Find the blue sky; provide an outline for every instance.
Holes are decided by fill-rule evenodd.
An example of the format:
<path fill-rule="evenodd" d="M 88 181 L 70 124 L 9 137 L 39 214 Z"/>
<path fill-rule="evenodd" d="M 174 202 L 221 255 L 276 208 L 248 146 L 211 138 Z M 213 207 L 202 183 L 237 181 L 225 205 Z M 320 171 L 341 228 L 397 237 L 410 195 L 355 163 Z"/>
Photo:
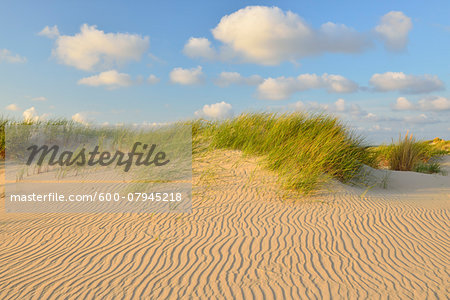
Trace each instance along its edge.
<path fill-rule="evenodd" d="M 275 111 L 288 112 L 298 110 L 324 111 L 337 115 L 372 142 L 387 142 L 408 130 L 421 138 L 450 138 L 450 94 L 447 89 L 450 84 L 449 54 L 450 50 L 450 1 L 308 1 L 164 1 L 127 2 L 123 1 L 2 1 L 0 15 L 0 104 L 2 115 L 17 118 L 41 118 L 66 117 L 81 122 L 110 123 L 161 123 L 198 117 L 211 118 L 225 118 L 246 111 Z"/>

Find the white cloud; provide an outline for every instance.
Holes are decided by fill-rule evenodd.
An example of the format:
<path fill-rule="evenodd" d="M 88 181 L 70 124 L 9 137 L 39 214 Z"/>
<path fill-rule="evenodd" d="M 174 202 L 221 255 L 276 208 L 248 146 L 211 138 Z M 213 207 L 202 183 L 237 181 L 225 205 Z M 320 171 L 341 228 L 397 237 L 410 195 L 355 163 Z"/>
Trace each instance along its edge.
<path fill-rule="evenodd" d="M 379 119 L 377 115 L 373 113 L 369 113 L 363 118 L 369 121 L 378 121 Z"/>
<path fill-rule="evenodd" d="M 47 26 L 45 26 L 38 34 L 38 35 L 47 37 L 51 39 L 57 38 L 60 34 L 57 26 L 55 25 L 51 27 Z"/>
<path fill-rule="evenodd" d="M 361 109 L 358 104 L 353 103 L 347 104 L 345 100 L 340 97 L 337 101 L 331 104 L 324 104 L 313 101 L 308 102 L 298 101 L 294 103 L 287 106 L 288 110 L 292 110 L 303 111 L 303 110 L 310 111 L 324 111 L 329 113 L 333 113 L 344 114 L 355 116 L 360 116 L 366 112 Z"/>
<path fill-rule="evenodd" d="M 147 81 L 148 83 L 153 85 L 154 84 L 158 83 L 161 80 L 154 75 L 152 73 L 147 79 Z"/>
<path fill-rule="evenodd" d="M 260 99 L 277 100 L 281 100 L 286 99 L 296 92 L 312 89 L 324 88 L 330 93 L 350 93 L 355 91 L 358 89 L 358 85 L 354 82 L 340 75 L 326 74 L 326 73 L 321 76 L 314 74 L 302 74 L 295 78 L 291 77 L 266 78 L 258 87 L 258 96 Z"/>
<path fill-rule="evenodd" d="M 410 110 L 414 109 L 414 105 L 407 99 L 404 97 L 398 97 L 395 104 L 393 105 L 393 109 L 396 110 Z"/>
<path fill-rule="evenodd" d="M 337 112 L 341 112 L 345 111 L 346 107 L 345 104 L 345 100 L 340 98 L 341 99 L 338 99 L 335 103 L 336 110 Z"/>
<path fill-rule="evenodd" d="M 368 129 L 369 132 L 378 132 L 383 131 L 388 132 L 392 131 L 392 128 L 388 127 L 384 127 L 378 124 L 374 124 L 371 128 Z"/>
<path fill-rule="evenodd" d="M 13 54 L 7 49 L 0 49 L 0 63 L 4 61 L 4 62 L 11 63 L 24 63 L 28 60 L 26 58 L 21 56 L 17 54 Z"/>
<path fill-rule="evenodd" d="M 90 26 L 86 24 L 81 26 L 80 32 L 72 36 L 66 35 L 60 35 L 56 40 L 53 54 L 58 58 L 61 63 L 83 70 L 88 71 L 110 68 L 115 65 L 121 65 L 131 61 L 138 61 L 149 46 L 149 38 L 135 34 L 123 33 L 106 33 L 96 28 L 96 26 Z"/>
<path fill-rule="evenodd" d="M 411 19 L 405 15 L 400 11 L 391 11 L 383 16 L 380 21 L 380 25 L 376 26 L 375 31 L 385 44 L 385 48 L 390 51 L 401 51 L 405 49 L 407 45 L 408 41 L 408 35 L 413 26 Z"/>
<path fill-rule="evenodd" d="M 73 121 L 84 125 L 88 125 L 89 123 L 89 122 L 86 115 L 83 113 L 76 113 L 71 117 Z"/>
<path fill-rule="evenodd" d="M 318 88 L 319 85 L 316 80 L 309 80 L 309 85 L 301 84 L 307 80 L 295 78 L 277 77 L 279 78 L 271 78 L 265 79 L 263 83 L 258 86 L 258 96 L 260 99 L 277 100 L 283 100 L 288 98 L 295 92 L 312 88 Z"/>
<path fill-rule="evenodd" d="M 384 114 L 381 116 L 377 115 L 373 113 L 370 112 L 361 118 L 361 121 L 380 122 L 396 122 L 401 121 L 401 119 L 396 117 L 392 117 Z"/>
<path fill-rule="evenodd" d="M 32 108 L 29 108 L 23 112 L 23 117 L 25 121 L 36 121 L 40 118 L 36 115 L 36 109 L 34 107 L 30 107 Z"/>
<path fill-rule="evenodd" d="M 418 101 L 418 105 L 421 110 L 434 111 L 443 111 L 450 110 L 450 99 L 442 97 L 428 97 Z"/>
<path fill-rule="evenodd" d="M 264 81 L 262 77 L 258 75 L 253 75 L 248 77 L 244 77 L 240 74 L 237 72 L 222 72 L 215 81 L 215 84 L 221 87 L 225 87 L 233 84 L 248 85 L 257 85 L 263 82 Z"/>
<path fill-rule="evenodd" d="M 284 61 L 293 61 L 304 57 L 317 55 L 328 52 L 335 53 L 360 53 L 372 45 L 367 34 L 358 33 L 353 29 L 341 24 L 337 24 L 330 22 L 324 24 L 317 29 L 313 28 L 298 15 L 290 11 L 285 12 L 277 7 L 255 6 L 248 6 L 222 18 L 219 23 L 212 31 L 214 38 L 224 44 L 216 54 L 206 38 L 191 38 L 185 46 L 184 53 L 191 57 L 197 57 L 229 59 L 237 58 L 243 61 L 267 65 L 276 65 Z"/>
<path fill-rule="evenodd" d="M 450 110 L 450 99 L 444 97 L 432 96 L 421 99 L 415 104 L 411 102 L 407 99 L 403 97 L 399 97 L 393 107 L 394 110 L 410 110 L 431 111 L 435 111 L 437 112 Z"/>
<path fill-rule="evenodd" d="M 84 78 L 80 79 L 77 84 L 92 86 L 96 87 L 99 86 L 105 86 L 112 89 L 120 87 L 125 87 L 129 86 L 133 84 L 133 82 L 129 75 L 124 73 L 120 73 L 115 70 L 109 70 L 111 71 L 106 71 L 99 74 Z"/>
<path fill-rule="evenodd" d="M 203 67 L 199 66 L 198 67 L 189 69 L 178 68 L 174 68 L 170 73 L 170 78 L 171 82 L 183 85 L 190 85 L 199 84 L 203 82 L 203 75 L 202 68 Z"/>
<path fill-rule="evenodd" d="M 408 116 L 404 117 L 403 121 L 407 123 L 426 124 L 438 123 L 439 121 L 433 118 L 429 118 L 428 116 L 424 114 L 421 114 L 417 116 Z"/>
<path fill-rule="evenodd" d="M 11 111 L 18 111 L 20 108 L 15 104 L 10 104 L 6 106 L 5 109 Z"/>
<path fill-rule="evenodd" d="M 370 78 L 370 83 L 375 89 L 375 90 L 384 92 L 389 91 L 398 91 L 411 94 L 426 93 L 434 91 L 441 90 L 444 88 L 444 83 L 435 75 L 430 75 L 426 74 L 422 76 L 405 74 L 402 72 L 387 72 L 382 74 L 375 74 Z"/>
<path fill-rule="evenodd" d="M 174 123 L 166 122 L 149 122 L 145 121 L 141 123 L 132 123 L 133 127 L 140 128 L 159 128 L 171 125 Z"/>
<path fill-rule="evenodd" d="M 23 112 L 23 117 L 25 121 L 34 122 L 45 119 L 48 115 L 49 114 L 44 114 L 40 116 L 38 114 L 35 108 L 36 107 L 31 107 L 29 108 Z"/>
<path fill-rule="evenodd" d="M 321 78 L 322 78 L 323 84 L 325 89 L 326 88 L 328 92 L 333 93 L 349 93 L 354 92 L 358 89 L 358 85 L 354 82 L 340 75 L 336 75 L 330 74 L 331 75 L 323 74 Z"/>
<path fill-rule="evenodd" d="M 46 97 L 40 96 L 39 97 L 35 97 L 30 100 L 34 101 L 45 101 L 48 99 Z"/>
<path fill-rule="evenodd" d="M 206 38 L 197 38 L 191 37 L 188 41 L 184 47 L 183 52 L 183 53 L 189 57 L 194 58 L 201 58 L 212 59 L 216 58 L 216 54 L 215 50 L 211 47 L 211 42 Z"/>
<path fill-rule="evenodd" d="M 203 117 L 215 119 L 222 119 L 230 117 L 234 114 L 233 113 L 232 105 L 223 101 L 221 102 L 209 105 L 204 105 L 202 109 L 194 113 L 198 117 Z"/>

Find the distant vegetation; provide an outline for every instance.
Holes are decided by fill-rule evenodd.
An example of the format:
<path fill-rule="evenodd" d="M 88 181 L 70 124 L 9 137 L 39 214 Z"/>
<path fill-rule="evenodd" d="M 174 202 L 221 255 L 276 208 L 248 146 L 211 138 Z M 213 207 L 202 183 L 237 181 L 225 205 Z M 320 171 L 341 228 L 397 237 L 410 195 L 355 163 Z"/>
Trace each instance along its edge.
<path fill-rule="evenodd" d="M 185 127 L 181 128 L 178 123 L 171 126 L 160 127 L 156 126 L 141 127 L 129 126 L 91 126 L 78 123 L 71 120 L 61 119 L 56 119 L 45 121 L 19 121 L 3 119 L 0 118 L 0 158 L 5 159 L 5 128 L 10 125 L 29 125 L 13 131 L 9 137 L 10 141 L 10 145 L 8 149 L 15 149 L 9 153 L 13 155 L 22 150 L 26 152 L 22 147 L 23 141 L 28 140 L 34 129 L 39 129 L 42 134 L 43 131 L 50 140 L 58 141 L 66 145 L 70 143 L 72 137 L 83 137 L 84 140 L 96 141 L 100 148 L 108 146 L 118 149 L 122 148 L 127 149 L 137 140 L 143 143 L 157 140 L 160 144 L 165 143 L 164 147 L 170 147 L 170 150 L 177 153 L 184 150 L 186 142 L 189 142 L 189 154 L 190 152 L 190 132 L 189 127 Z M 183 139 L 183 143 L 179 143 L 180 139 Z M 151 130 L 151 129 L 162 128 L 159 130 Z"/>
<path fill-rule="evenodd" d="M 393 142 L 389 145 L 382 145 L 371 149 L 376 155 L 380 167 L 388 167 L 389 169 L 401 171 L 414 171 L 424 173 L 441 173 L 441 168 L 436 158 L 445 155 L 450 154 L 450 141 L 445 141 L 439 138 L 429 141 L 417 141 L 412 134 L 407 133 L 403 138 L 400 136 L 398 142 Z"/>

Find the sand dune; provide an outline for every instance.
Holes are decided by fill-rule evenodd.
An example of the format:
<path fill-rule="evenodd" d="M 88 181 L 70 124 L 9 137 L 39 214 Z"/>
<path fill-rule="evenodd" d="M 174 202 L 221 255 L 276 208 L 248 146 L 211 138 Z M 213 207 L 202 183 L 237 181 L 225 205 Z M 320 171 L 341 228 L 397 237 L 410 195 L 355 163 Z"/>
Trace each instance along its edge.
<path fill-rule="evenodd" d="M 42 299 L 62 297 L 71 299 L 100 298 L 175 298 L 179 297 L 228 298 L 369 298 L 447 298 L 450 291 L 450 230 L 449 176 L 400 173 L 392 172 L 386 189 L 375 186 L 365 193 L 365 187 L 351 187 L 335 184 L 329 190 L 308 199 L 279 189 L 273 174 L 260 168 L 254 159 L 244 158 L 237 152 L 220 152 L 195 162 L 193 214 L 6 214 L 2 211 L 0 218 L 0 299 Z"/>

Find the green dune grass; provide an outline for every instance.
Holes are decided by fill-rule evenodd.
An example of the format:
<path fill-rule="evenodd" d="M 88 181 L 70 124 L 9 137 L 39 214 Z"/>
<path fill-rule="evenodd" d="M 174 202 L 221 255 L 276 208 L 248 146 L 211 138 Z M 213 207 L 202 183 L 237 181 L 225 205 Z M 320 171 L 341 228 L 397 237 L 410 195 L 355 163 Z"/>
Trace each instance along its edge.
<path fill-rule="evenodd" d="M 384 161 L 394 170 L 413 170 L 430 173 L 440 168 L 435 162 L 430 166 L 426 164 L 430 158 L 440 154 L 445 150 L 432 146 L 430 142 L 421 142 L 408 135 L 396 143 L 370 148 L 366 146 L 362 137 L 355 134 L 337 118 L 329 115 L 302 113 L 282 114 L 260 113 L 246 113 L 228 120 L 218 121 L 197 120 L 175 123 L 181 125 L 187 124 L 192 126 L 193 156 L 216 149 L 225 149 L 240 150 L 245 154 L 261 157 L 265 167 L 276 172 L 283 187 L 307 194 L 315 192 L 331 179 L 347 182 L 351 180 L 357 180 L 363 165 L 376 166 L 380 161 Z M 20 122 L 0 118 L 0 158 L 5 156 L 5 142 L 4 129 L 7 124 L 28 124 L 36 126 L 62 125 L 75 132 L 79 130 L 99 136 L 107 136 L 119 144 L 138 134 L 129 127 L 101 127 L 87 126 L 63 119 L 40 122 Z"/>
<path fill-rule="evenodd" d="M 267 168 L 278 173 L 281 183 L 285 188 L 297 190 L 306 194 L 312 193 L 331 178 L 346 182 L 358 175 L 363 164 L 372 164 L 374 160 L 372 153 L 366 150 L 362 138 L 353 133 L 336 118 L 328 115 L 299 113 L 285 114 L 250 113 L 241 115 L 229 120 L 213 122 L 200 121 L 194 122 L 194 137 L 198 145 L 212 149 L 229 149 L 240 150 L 247 154 L 262 156 Z"/>
<path fill-rule="evenodd" d="M 362 138 L 354 134 L 336 118 L 327 115 L 299 113 L 287 114 L 248 113 L 229 120 L 211 122 L 203 120 L 197 120 L 178 124 L 192 124 L 193 142 L 193 154 L 214 149 L 235 149 L 251 155 L 261 156 L 267 168 L 278 173 L 281 183 L 285 188 L 297 190 L 306 194 L 311 193 L 318 189 L 323 183 L 332 178 L 345 182 L 356 177 L 363 164 L 372 164 L 373 156 L 364 146 Z M 40 122 L 18 122 L 1 118 L 0 151 L 4 157 L 5 142 L 4 131 L 5 125 L 9 123 L 24 124 L 31 124 L 35 126 L 62 125 L 66 126 L 69 130 L 104 131 L 104 135 L 113 136 L 118 140 L 126 140 L 130 133 L 128 128 L 114 128 L 88 127 L 63 119 Z"/>
<path fill-rule="evenodd" d="M 449 143 L 438 138 L 430 141 L 419 141 L 414 138 L 412 134 L 407 133 L 404 137 L 400 136 L 397 142 L 392 141 L 392 143 L 388 145 L 383 145 L 370 149 L 374 152 L 379 164 L 389 167 L 390 170 L 405 171 L 412 171 L 424 173 L 442 173 L 440 166 L 436 159 L 442 156 L 450 153 L 447 146 Z"/>

